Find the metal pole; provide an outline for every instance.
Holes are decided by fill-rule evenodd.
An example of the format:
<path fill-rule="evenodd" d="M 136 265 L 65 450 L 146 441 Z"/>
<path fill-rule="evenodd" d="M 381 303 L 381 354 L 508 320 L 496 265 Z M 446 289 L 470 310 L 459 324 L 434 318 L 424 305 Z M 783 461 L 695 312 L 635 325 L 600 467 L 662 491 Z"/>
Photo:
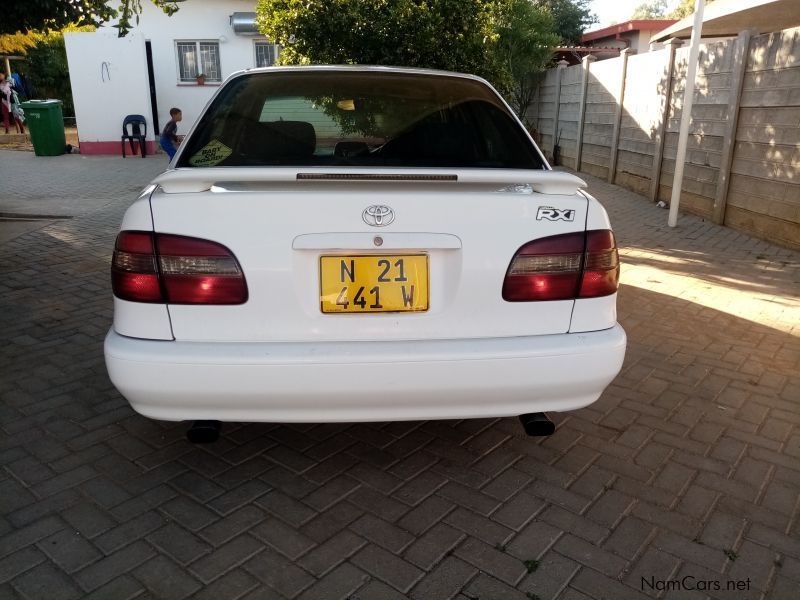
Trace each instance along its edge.
<path fill-rule="evenodd" d="M 689 127 L 690 125 L 700 40 L 702 32 L 702 25 L 705 0 L 695 0 L 695 10 L 690 45 L 683 104 L 679 134 L 668 221 L 669 227 L 675 227 L 677 222 L 688 140 Z"/>

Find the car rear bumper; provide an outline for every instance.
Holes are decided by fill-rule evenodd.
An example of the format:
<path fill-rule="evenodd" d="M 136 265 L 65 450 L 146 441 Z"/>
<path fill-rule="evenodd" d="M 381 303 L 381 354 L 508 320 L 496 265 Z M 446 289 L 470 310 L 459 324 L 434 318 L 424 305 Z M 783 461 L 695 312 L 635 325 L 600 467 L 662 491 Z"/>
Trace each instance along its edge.
<path fill-rule="evenodd" d="M 111 381 L 139 413 L 154 419 L 293 422 L 339 422 L 500 417 L 534 412 L 575 410 L 594 402 L 621 369 L 627 339 L 621 325 L 597 332 L 524 337 L 452 340 L 326 343 L 212 343 L 146 340 L 124 337 L 111 330 L 105 339 L 105 358 Z"/>

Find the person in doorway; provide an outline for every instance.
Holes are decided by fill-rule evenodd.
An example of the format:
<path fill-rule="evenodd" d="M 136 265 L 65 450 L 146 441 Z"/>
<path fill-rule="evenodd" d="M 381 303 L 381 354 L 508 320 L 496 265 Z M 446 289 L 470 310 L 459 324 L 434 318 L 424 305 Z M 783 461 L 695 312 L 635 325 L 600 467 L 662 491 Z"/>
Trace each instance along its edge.
<path fill-rule="evenodd" d="M 171 161 L 174 156 L 180 141 L 177 135 L 177 125 L 182 119 L 182 111 L 178 108 L 171 108 L 170 111 L 171 120 L 164 126 L 160 139 L 160 144 L 163 149 L 168 155 Z"/>

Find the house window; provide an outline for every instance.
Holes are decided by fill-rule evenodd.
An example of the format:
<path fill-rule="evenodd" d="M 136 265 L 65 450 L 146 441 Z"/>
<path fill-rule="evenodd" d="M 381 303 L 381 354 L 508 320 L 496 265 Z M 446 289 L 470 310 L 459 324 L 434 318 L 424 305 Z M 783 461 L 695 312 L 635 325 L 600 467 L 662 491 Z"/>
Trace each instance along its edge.
<path fill-rule="evenodd" d="M 178 41 L 176 44 L 180 82 L 195 82 L 197 75 L 201 73 L 205 75 L 206 82 L 221 82 L 221 74 L 219 50 L 219 43 L 215 41 Z"/>
<path fill-rule="evenodd" d="M 255 63 L 256 67 L 265 67 L 272 66 L 277 59 L 279 51 L 279 47 L 268 42 L 258 41 L 255 44 Z"/>

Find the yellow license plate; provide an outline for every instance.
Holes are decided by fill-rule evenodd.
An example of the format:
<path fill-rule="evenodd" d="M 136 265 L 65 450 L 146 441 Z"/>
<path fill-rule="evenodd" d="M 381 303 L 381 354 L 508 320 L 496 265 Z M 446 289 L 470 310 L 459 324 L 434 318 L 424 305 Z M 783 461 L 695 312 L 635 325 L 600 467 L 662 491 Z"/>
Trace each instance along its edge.
<path fill-rule="evenodd" d="M 320 256 L 320 305 L 323 313 L 354 313 L 427 311 L 429 304 L 428 273 L 428 255 L 412 255 L 383 256 L 375 255 L 349 256 Z"/>

